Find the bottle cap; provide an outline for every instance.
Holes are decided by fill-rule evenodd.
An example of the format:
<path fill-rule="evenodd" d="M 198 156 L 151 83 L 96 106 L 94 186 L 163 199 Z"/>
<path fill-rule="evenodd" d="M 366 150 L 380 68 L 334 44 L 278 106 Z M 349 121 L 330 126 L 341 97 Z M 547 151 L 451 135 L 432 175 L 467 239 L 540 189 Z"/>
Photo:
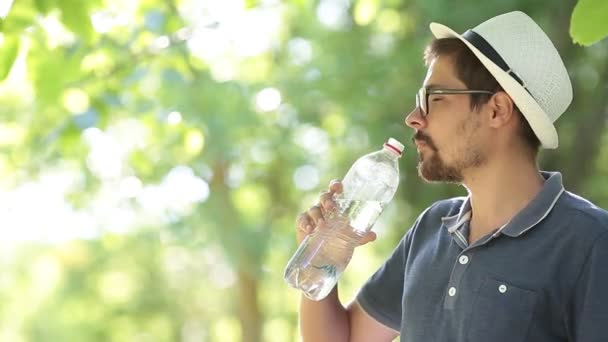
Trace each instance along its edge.
<path fill-rule="evenodd" d="M 395 152 L 400 156 L 402 155 L 404 149 L 404 145 L 402 144 L 397 140 L 393 138 L 389 138 L 387 142 L 383 145 L 389 148 Z"/>

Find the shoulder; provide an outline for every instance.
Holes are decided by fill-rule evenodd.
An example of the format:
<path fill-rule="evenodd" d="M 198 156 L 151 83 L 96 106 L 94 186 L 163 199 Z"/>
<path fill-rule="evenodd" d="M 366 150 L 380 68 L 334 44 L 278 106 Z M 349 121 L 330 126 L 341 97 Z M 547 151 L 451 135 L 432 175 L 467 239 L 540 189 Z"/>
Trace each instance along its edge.
<path fill-rule="evenodd" d="M 564 191 L 557 203 L 555 208 L 557 213 L 564 218 L 569 220 L 580 229 L 583 229 L 578 233 L 593 233 L 601 235 L 606 232 L 608 232 L 608 211 L 598 206 L 592 202 L 578 195 L 568 191 Z"/>
<path fill-rule="evenodd" d="M 422 214 L 428 217 L 441 219 L 441 218 L 453 216 L 458 215 L 460 210 L 466 199 L 466 197 L 455 197 L 438 201 L 434 203 L 426 209 Z"/>
<path fill-rule="evenodd" d="M 445 199 L 435 202 L 424 210 L 418 218 L 415 227 L 421 229 L 428 226 L 437 227 L 441 226 L 443 220 L 450 217 L 454 217 L 458 215 L 467 197 L 455 197 L 453 198 Z"/>
<path fill-rule="evenodd" d="M 444 220 L 450 217 L 456 217 L 466 200 L 466 197 L 455 197 L 453 198 L 445 199 L 435 202 L 422 211 L 412 226 L 403 236 L 399 244 L 400 248 L 408 249 L 411 244 L 415 241 L 421 242 L 428 241 L 428 239 L 433 239 L 440 230 Z"/>

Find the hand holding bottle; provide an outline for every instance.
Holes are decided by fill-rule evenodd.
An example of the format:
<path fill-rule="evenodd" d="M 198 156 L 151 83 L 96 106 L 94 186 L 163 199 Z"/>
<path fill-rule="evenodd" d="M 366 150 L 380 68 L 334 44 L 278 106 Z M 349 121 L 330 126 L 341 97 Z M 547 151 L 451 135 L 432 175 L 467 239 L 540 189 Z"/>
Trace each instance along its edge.
<path fill-rule="evenodd" d="M 329 183 L 328 191 L 323 192 L 320 196 L 317 204 L 312 206 L 306 211 L 298 215 L 296 221 L 296 236 L 298 245 L 309 235 L 318 229 L 328 229 L 332 224 L 331 219 L 329 214 L 334 212 L 337 208 L 337 204 L 334 200 L 334 195 L 342 193 L 343 189 L 342 182 L 338 180 L 334 180 Z M 372 231 L 368 231 L 359 239 L 358 246 L 363 245 L 376 240 L 376 233 Z M 348 229 L 352 232 L 352 227 Z"/>
<path fill-rule="evenodd" d="M 329 189 L 320 196 L 317 204 L 298 216 L 297 221 L 297 237 L 299 246 L 287 265 L 284 275 L 286 282 L 295 288 L 301 289 L 309 299 L 320 300 L 327 296 L 350 261 L 356 247 L 374 240 L 376 236 L 371 229 L 385 207 L 395 194 L 399 181 L 398 159 L 402 156 L 403 145 L 396 140 L 391 138 L 384 144 L 382 149 L 365 155 L 358 159 L 348 171 L 342 182 L 336 181 L 330 183 Z"/>

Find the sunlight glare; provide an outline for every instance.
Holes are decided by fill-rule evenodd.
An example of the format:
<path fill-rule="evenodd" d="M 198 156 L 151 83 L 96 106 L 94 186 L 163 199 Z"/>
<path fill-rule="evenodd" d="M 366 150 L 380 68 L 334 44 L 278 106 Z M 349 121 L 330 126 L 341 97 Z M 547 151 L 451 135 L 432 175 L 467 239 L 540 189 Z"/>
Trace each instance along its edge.
<path fill-rule="evenodd" d="M 315 166 L 311 165 L 305 165 L 296 169 L 293 176 L 293 180 L 297 188 L 301 190 L 309 190 L 313 189 L 318 186 L 319 182 L 319 174 L 318 170 Z"/>
<path fill-rule="evenodd" d="M 281 103 L 281 93 L 275 88 L 270 87 L 262 90 L 256 94 L 255 99 L 256 109 L 261 112 L 269 112 L 278 109 Z"/>
<path fill-rule="evenodd" d="M 177 125 L 182 122 L 182 117 L 181 113 L 176 111 L 173 111 L 169 113 L 167 117 L 167 122 L 171 125 Z"/>
<path fill-rule="evenodd" d="M 6 18 L 12 6 L 13 2 L 13 0 L 2 0 L 4 1 L 0 1 L 0 18 L 4 19 L 5 18 Z"/>
<path fill-rule="evenodd" d="M 349 21 L 349 13 L 350 0 L 321 0 L 317 7 L 317 16 L 319 21 L 325 26 L 330 29 L 339 30 L 344 28 L 348 25 Z"/>

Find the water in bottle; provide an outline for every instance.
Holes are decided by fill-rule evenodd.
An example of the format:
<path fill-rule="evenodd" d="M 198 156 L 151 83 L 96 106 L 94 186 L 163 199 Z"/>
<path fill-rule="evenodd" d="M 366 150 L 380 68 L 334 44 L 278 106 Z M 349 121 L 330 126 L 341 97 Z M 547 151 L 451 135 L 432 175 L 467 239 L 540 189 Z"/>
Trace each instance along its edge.
<path fill-rule="evenodd" d="M 399 179 L 399 170 L 397 162 L 403 151 L 403 145 L 396 140 L 391 138 L 384 144 L 383 149 L 363 156 L 356 161 L 343 179 L 343 193 L 335 195 L 336 209 L 324 215 L 325 222 L 316 227 L 315 231 L 304 239 L 286 267 L 284 277 L 290 286 L 300 289 L 309 299 L 320 300 L 327 296 L 350 261 L 354 250 L 362 236 L 369 231 L 397 190 Z"/>

